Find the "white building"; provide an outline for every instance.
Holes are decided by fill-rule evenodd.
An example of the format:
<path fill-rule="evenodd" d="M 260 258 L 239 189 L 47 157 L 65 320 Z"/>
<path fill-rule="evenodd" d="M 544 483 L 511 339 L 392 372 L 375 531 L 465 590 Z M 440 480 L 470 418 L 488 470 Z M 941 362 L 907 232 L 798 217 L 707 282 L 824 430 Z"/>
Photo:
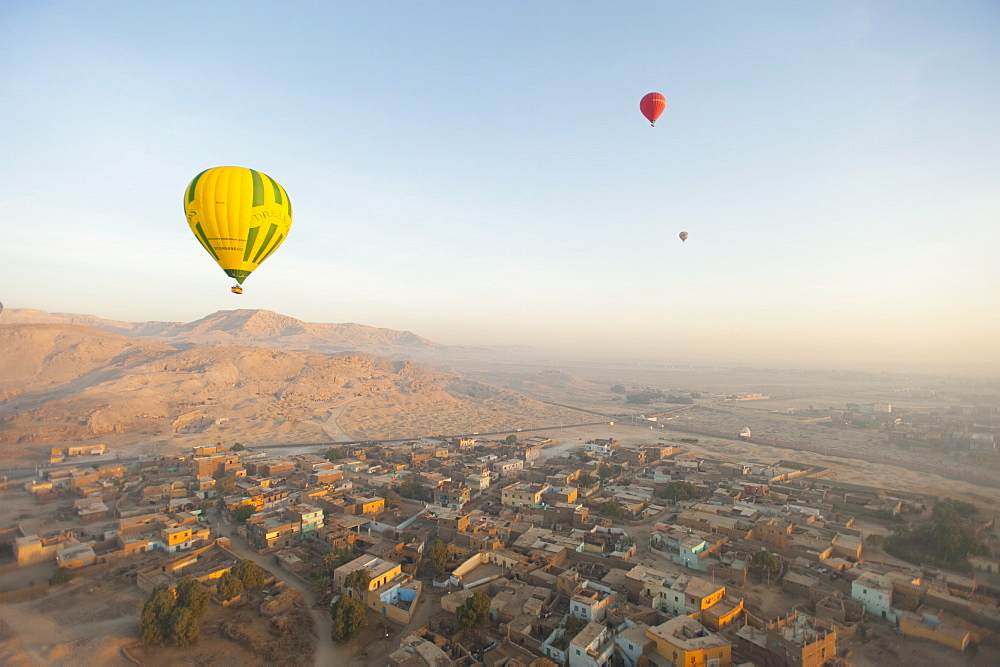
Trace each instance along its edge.
<path fill-rule="evenodd" d="M 541 650 L 547 658 L 555 662 L 559 665 L 564 665 L 567 661 L 567 656 L 566 651 L 570 649 L 568 646 L 564 649 L 559 648 L 557 644 L 560 639 L 566 634 L 564 628 L 555 628 L 541 646 Z"/>
<path fill-rule="evenodd" d="M 599 623 L 591 622 L 571 640 L 568 649 L 570 667 L 605 667 L 609 664 L 615 645 L 612 634 L 607 627 Z"/>
<path fill-rule="evenodd" d="M 891 607 L 893 588 L 892 580 L 887 576 L 869 572 L 865 572 L 852 583 L 852 598 L 862 602 L 865 606 L 865 612 L 874 616 L 893 622 L 897 622 L 896 614 Z"/>
<path fill-rule="evenodd" d="M 612 589 L 588 580 L 571 596 L 570 605 L 570 613 L 587 622 L 602 621 L 606 618 L 608 608 L 616 598 Z"/>
<path fill-rule="evenodd" d="M 627 667 L 637 667 L 641 655 L 645 652 L 646 646 L 655 643 L 646 636 L 646 631 L 650 626 L 642 622 L 636 622 L 617 635 L 614 640 L 621 658 Z"/>

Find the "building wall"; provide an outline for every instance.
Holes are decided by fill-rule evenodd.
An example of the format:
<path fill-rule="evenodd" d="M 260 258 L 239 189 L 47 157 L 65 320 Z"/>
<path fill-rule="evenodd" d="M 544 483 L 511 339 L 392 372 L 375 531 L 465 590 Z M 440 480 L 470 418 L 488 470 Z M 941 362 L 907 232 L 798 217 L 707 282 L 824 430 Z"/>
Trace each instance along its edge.
<path fill-rule="evenodd" d="M 417 607 L 417 603 L 419 598 L 419 590 L 415 592 L 414 598 L 408 610 L 403 609 L 390 602 L 382 600 L 382 596 L 373 591 L 368 593 L 366 597 L 366 601 L 369 607 L 376 613 L 381 615 L 395 622 L 405 625 L 409 623 Z M 385 591 L 391 595 L 393 591 Z M 410 577 L 404 575 L 407 580 Z"/>
<path fill-rule="evenodd" d="M 399 575 L 401 572 L 401 565 L 396 565 L 396 566 L 378 578 L 371 581 L 369 585 L 369 591 L 372 591 Z"/>
<path fill-rule="evenodd" d="M 15 550 L 19 567 L 20 566 L 54 560 L 58 550 L 66 546 L 66 541 L 52 541 L 47 544 L 40 542 L 33 542 L 29 544 L 22 542 L 15 545 Z"/>
<path fill-rule="evenodd" d="M 608 640 L 602 651 L 597 656 L 589 654 L 589 650 L 593 650 L 596 652 L 601 645 L 602 641 L 606 641 L 608 635 L 608 631 L 605 627 L 598 636 L 585 647 L 571 642 L 568 648 L 568 663 L 570 667 L 603 667 L 609 664 L 611 656 L 613 652 L 614 642 Z"/>
<path fill-rule="evenodd" d="M 912 620 L 905 615 L 900 619 L 899 626 L 900 630 L 904 635 L 924 638 L 951 647 L 958 651 L 964 651 L 970 640 L 970 635 L 967 633 L 961 637 L 950 633 L 940 632 L 922 623 Z"/>
<path fill-rule="evenodd" d="M 166 542 L 168 548 L 171 548 L 180 546 L 191 541 L 192 537 L 192 531 L 189 529 L 177 532 L 170 532 L 164 531 L 167 539 Z"/>
<path fill-rule="evenodd" d="M 556 628 L 542 645 L 542 652 L 546 657 L 560 665 L 566 664 L 568 657 L 564 651 L 554 646 L 552 642 L 559 638 L 564 634 L 564 630 Z"/>
<path fill-rule="evenodd" d="M 737 620 L 742 614 L 744 607 L 744 602 L 741 598 L 739 602 L 734 608 L 722 613 L 720 613 L 713 608 L 706 609 L 702 615 L 702 621 L 706 627 L 716 631 L 725 626 Z"/>
<path fill-rule="evenodd" d="M 480 491 L 489 487 L 489 475 L 471 475 L 466 477 L 466 483 L 472 488 Z"/>
<path fill-rule="evenodd" d="M 644 643 L 635 642 L 619 635 L 615 640 L 622 657 L 623 661 L 627 667 L 634 667 L 638 664 L 640 657 L 643 653 Z"/>
<path fill-rule="evenodd" d="M 384 508 L 384 499 L 379 499 L 379 500 L 367 503 L 363 503 L 361 506 L 361 514 L 372 514 L 381 512 Z"/>
<path fill-rule="evenodd" d="M 722 600 L 725 595 L 725 588 L 721 587 L 716 591 L 711 594 L 700 599 L 692 598 L 696 603 L 696 607 L 689 611 L 698 611 L 707 609 L 721 600 Z"/>
<path fill-rule="evenodd" d="M 891 621 L 895 621 L 895 615 L 891 609 L 891 598 L 890 594 L 875 588 L 871 588 L 856 581 L 852 585 L 852 597 L 864 604 L 866 613 L 877 617 L 886 619 Z"/>
<path fill-rule="evenodd" d="M 501 492 L 501 500 L 502 504 L 507 506 L 536 505 L 540 503 L 541 497 L 544 489 L 540 489 L 536 492 L 515 488 L 504 488 Z"/>
<path fill-rule="evenodd" d="M 676 667 L 707 667 L 709 660 L 717 660 L 718 667 L 730 667 L 732 663 L 731 656 L 731 645 L 689 651 L 680 646 L 673 644 L 664 638 L 653 637 L 656 647 L 656 653 L 669 661 Z"/>
<path fill-rule="evenodd" d="M 452 580 L 457 584 L 461 577 L 470 572 L 477 567 L 482 564 L 489 562 L 489 557 L 488 553 L 479 553 L 472 556 L 466 561 L 454 569 L 451 574 Z"/>
<path fill-rule="evenodd" d="M 829 659 L 837 655 L 837 634 L 834 632 L 830 632 L 822 639 L 806 646 L 802 648 L 802 656 L 801 667 L 820 667 Z"/>
<path fill-rule="evenodd" d="M 401 572 L 401 565 L 396 564 L 391 569 L 370 581 L 368 590 L 373 591 L 385 583 L 393 578 Z M 334 587 L 337 592 L 344 593 L 343 583 L 348 573 L 346 567 L 355 561 L 351 562 L 342 566 L 334 571 Z M 369 562 L 379 560 L 370 555 L 364 555 L 355 560 L 363 559 L 367 558 Z"/>
<path fill-rule="evenodd" d="M 96 562 L 96 556 L 90 556 L 86 557 L 83 557 L 71 560 L 62 561 L 61 566 L 70 569 L 76 569 L 92 565 Z"/>
<path fill-rule="evenodd" d="M 604 619 L 607 604 L 606 601 L 598 600 L 583 602 L 571 600 L 570 605 L 570 613 L 586 621 L 599 621 Z"/>

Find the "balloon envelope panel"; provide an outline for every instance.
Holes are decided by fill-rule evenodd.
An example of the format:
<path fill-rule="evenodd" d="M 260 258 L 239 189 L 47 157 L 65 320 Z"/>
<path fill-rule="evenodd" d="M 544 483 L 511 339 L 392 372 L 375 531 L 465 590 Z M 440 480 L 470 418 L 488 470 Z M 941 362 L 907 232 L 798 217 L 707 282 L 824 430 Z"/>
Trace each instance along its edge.
<path fill-rule="evenodd" d="M 262 172 L 240 167 L 216 167 L 198 174 L 189 184 L 184 197 L 185 213 L 191 230 L 205 249 L 230 277 L 240 283 L 282 244 L 287 236 L 292 223 L 292 206 L 285 191 L 278 183 Z"/>

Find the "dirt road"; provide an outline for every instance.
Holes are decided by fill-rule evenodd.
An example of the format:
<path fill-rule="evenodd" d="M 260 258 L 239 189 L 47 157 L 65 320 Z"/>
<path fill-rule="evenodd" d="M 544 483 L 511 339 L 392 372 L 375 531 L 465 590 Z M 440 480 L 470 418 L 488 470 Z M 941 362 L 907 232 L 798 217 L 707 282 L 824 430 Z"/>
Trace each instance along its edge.
<path fill-rule="evenodd" d="M 338 421 L 349 404 L 357 400 L 355 397 L 339 404 L 335 407 L 329 410 L 329 415 L 325 422 L 322 423 L 322 430 L 335 442 L 350 442 L 356 439 L 347 433 L 339 426 Z"/>
<path fill-rule="evenodd" d="M 317 607 L 317 598 L 311 587 L 306 585 L 293 575 L 277 567 L 272 557 L 259 554 L 247 545 L 244 539 L 235 534 L 235 526 L 228 525 L 223 521 L 218 522 L 220 534 L 230 538 L 231 542 L 230 550 L 241 558 L 253 560 L 273 574 L 289 587 L 301 590 L 309 606 L 313 618 L 314 630 L 318 638 L 315 655 L 315 664 L 320 666 L 349 664 L 353 656 L 351 651 L 344 646 L 336 644 L 331 638 L 330 633 L 331 620 L 328 607 Z"/>

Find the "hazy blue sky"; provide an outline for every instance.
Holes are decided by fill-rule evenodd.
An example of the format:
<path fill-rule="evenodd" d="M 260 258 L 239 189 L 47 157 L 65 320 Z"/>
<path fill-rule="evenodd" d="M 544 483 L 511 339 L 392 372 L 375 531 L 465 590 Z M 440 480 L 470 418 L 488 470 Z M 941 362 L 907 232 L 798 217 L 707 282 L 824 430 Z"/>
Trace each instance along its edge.
<path fill-rule="evenodd" d="M 0 187 L 5 232 L 0 243 L 0 299 L 9 307 L 92 314 L 121 320 L 194 320 L 220 309 L 265 308 L 312 322 L 349 322 L 411 330 L 442 344 L 521 344 L 608 357 L 885 369 L 954 367 L 1000 375 L 1000 2 L 882 2 L 399 2 L 0 2 Z M 295 216 L 289 239 L 246 283 L 243 297 L 191 235 L 183 216 L 182 191 L 196 172 L 220 164 L 253 167 L 280 181 L 293 201 Z M 669 105 L 654 129 L 639 115 L 638 100 L 649 91 L 662 91 Z"/>

